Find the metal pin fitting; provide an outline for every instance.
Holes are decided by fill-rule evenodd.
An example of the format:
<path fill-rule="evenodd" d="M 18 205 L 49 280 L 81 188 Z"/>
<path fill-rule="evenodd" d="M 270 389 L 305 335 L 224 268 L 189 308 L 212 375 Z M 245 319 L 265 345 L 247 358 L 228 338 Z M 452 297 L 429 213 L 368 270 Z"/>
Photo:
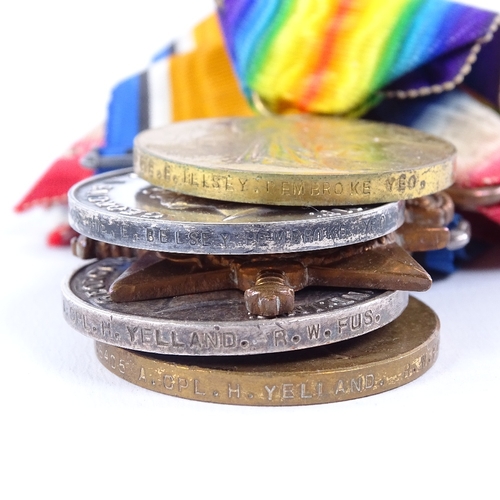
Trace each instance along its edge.
<path fill-rule="evenodd" d="M 80 159 L 80 164 L 85 168 L 91 169 L 106 168 L 125 168 L 132 167 L 133 163 L 133 155 L 130 153 L 118 155 L 101 155 L 98 149 L 93 149 Z"/>
<path fill-rule="evenodd" d="M 270 269 L 267 269 L 260 272 L 257 276 L 254 286 L 246 290 L 244 296 L 247 309 L 250 314 L 267 317 L 273 317 L 284 314 L 290 313 L 294 307 L 294 290 L 286 284 L 286 276 L 283 271 Z"/>
<path fill-rule="evenodd" d="M 459 250 L 464 247 L 470 242 L 471 238 L 471 228 L 470 224 L 467 220 L 463 219 L 458 223 L 456 228 L 450 229 L 450 239 L 448 244 L 446 248 L 451 251 Z"/>

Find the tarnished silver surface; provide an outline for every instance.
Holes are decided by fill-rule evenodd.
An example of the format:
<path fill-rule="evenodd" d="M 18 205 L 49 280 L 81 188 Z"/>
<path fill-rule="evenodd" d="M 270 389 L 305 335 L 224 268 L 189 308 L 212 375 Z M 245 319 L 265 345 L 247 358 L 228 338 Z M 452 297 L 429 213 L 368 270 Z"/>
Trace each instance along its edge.
<path fill-rule="evenodd" d="M 157 251 L 182 253 L 243 254 L 281 253 L 325 249 L 348 245 L 372 240 L 396 230 L 404 222 L 404 201 L 372 206 L 336 208 L 286 207 L 288 208 L 215 201 L 179 194 L 152 186 L 132 173 L 122 171 L 93 177 L 78 184 L 69 192 L 69 216 L 71 226 L 80 233 L 91 238 L 108 243 Z"/>
<path fill-rule="evenodd" d="M 296 293 L 294 310 L 291 314 L 272 319 L 250 316 L 246 309 L 242 292 L 235 290 L 212 292 L 139 302 L 113 303 L 107 291 L 112 281 L 129 266 L 131 261 L 127 259 L 104 259 L 83 267 L 74 273 L 63 286 L 63 303 L 64 315 L 68 323 L 81 333 L 104 343 L 141 351 L 164 354 L 205 355 L 242 355 L 289 351 L 324 345 L 359 336 L 391 322 L 402 313 L 408 302 L 408 293 L 403 291 L 355 290 L 327 288 L 309 288 Z"/>

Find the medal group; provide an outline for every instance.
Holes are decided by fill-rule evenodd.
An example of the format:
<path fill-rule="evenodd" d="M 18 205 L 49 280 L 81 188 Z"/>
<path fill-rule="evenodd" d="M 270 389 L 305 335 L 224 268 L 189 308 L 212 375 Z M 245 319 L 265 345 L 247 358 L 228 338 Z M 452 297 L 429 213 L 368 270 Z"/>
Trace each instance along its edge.
<path fill-rule="evenodd" d="M 446 228 L 454 214 L 453 202 L 443 191 L 451 185 L 455 151 L 448 142 L 408 128 L 365 121 L 295 115 L 288 117 L 224 118 L 181 122 L 139 133 L 134 144 L 134 169 L 98 175 L 75 186 L 69 193 L 70 224 L 80 235 L 73 243 L 74 255 L 94 261 L 73 273 L 63 286 L 64 315 L 70 326 L 95 340 L 97 357 L 104 366 L 123 379 L 154 391 L 195 400 L 244 405 L 295 405 L 333 402 L 375 394 L 403 385 L 424 373 L 435 362 L 439 340 L 439 320 L 433 311 L 408 293 L 429 289 L 432 279 L 410 254 L 464 244 Z"/>

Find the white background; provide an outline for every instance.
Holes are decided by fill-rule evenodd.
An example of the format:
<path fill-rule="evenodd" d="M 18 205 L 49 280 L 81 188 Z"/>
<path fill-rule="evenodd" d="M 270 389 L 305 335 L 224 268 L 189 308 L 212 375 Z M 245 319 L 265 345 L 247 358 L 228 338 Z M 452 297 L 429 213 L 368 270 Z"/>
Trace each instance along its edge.
<path fill-rule="evenodd" d="M 1 92 L 2 213 L 1 329 L 0 498 L 217 498 L 430 498 L 451 497 L 498 498 L 499 399 L 500 382 L 498 366 L 500 350 L 499 306 L 500 246 L 487 253 L 472 266 L 439 283 L 419 298 L 433 307 L 442 320 L 442 342 L 437 364 L 425 375 L 411 384 L 381 395 L 337 404 L 289 408 L 251 408 L 199 403 L 153 393 L 124 382 L 105 370 L 94 357 L 92 342 L 71 329 L 62 318 L 59 286 L 62 279 L 81 263 L 65 249 L 47 249 L 44 238 L 64 212 L 35 210 L 19 215 L 11 210 L 42 173 L 69 145 L 105 119 L 110 88 L 123 78 L 144 69 L 151 55 L 212 11 L 211 1 L 97 1 L 76 2 L 32 1 L 3 3 L 0 8 Z M 473 2 L 493 10 L 500 8 L 497 0 Z"/>

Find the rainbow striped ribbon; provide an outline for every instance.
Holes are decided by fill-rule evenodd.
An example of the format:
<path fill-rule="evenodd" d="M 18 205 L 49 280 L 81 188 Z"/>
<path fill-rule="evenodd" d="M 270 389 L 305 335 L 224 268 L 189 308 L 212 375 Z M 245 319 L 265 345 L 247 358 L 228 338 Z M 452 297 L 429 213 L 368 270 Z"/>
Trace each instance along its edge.
<path fill-rule="evenodd" d="M 219 8 L 219 18 L 229 52 L 244 92 L 250 101 L 256 94 L 273 109 L 280 111 L 289 108 L 307 112 L 338 114 L 361 113 L 383 96 L 401 98 L 422 96 L 450 90 L 463 81 L 469 74 L 483 43 L 490 40 L 500 21 L 495 13 L 443 0 L 224 0 Z M 479 89 L 498 104 L 498 74 L 495 74 L 489 90 Z M 478 87 L 485 86 L 482 78 L 476 78 Z"/>

